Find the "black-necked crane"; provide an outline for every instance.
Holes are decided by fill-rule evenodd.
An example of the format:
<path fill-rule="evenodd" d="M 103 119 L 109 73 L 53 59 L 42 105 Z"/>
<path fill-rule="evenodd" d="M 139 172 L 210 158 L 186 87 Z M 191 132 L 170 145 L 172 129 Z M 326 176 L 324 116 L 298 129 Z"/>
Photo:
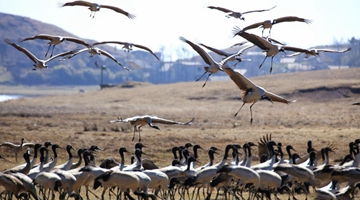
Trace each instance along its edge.
<path fill-rule="evenodd" d="M 179 39 L 184 42 L 191 46 L 202 58 L 204 61 L 208 66 L 205 66 L 203 67 L 205 71 L 196 81 L 199 81 L 204 75 L 208 73 L 207 79 L 206 80 L 202 87 L 204 87 L 206 84 L 208 80 L 211 75 L 212 74 L 216 73 L 221 70 L 221 66 L 220 66 L 219 62 L 217 62 L 202 48 L 198 45 L 183 37 L 180 37 Z"/>
<path fill-rule="evenodd" d="M 159 191 L 161 195 L 162 200 L 165 196 L 166 198 L 165 192 L 169 189 L 168 186 L 170 182 L 168 181 L 170 181 L 166 173 L 161 171 L 158 169 L 147 169 L 149 170 L 144 170 L 143 173 L 150 177 L 151 181 L 149 187 L 149 188 L 154 190 L 155 195 L 159 197 Z"/>
<path fill-rule="evenodd" d="M 138 186 L 139 188 L 140 179 L 138 176 L 131 172 L 115 171 L 110 170 L 101 174 L 94 179 L 94 184 L 93 188 L 96 189 L 101 185 L 104 189 L 102 195 L 102 199 L 104 199 L 104 195 L 107 188 L 112 187 L 118 187 L 120 191 L 125 193 L 124 194 L 130 199 L 135 199 L 129 195 L 130 190 L 132 190 L 134 194 L 139 195 L 141 194 L 137 193 Z"/>
<path fill-rule="evenodd" d="M 242 16 L 245 14 L 257 12 L 262 12 L 271 10 L 277 6 L 273 6 L 272 8 L 259 10 L 255 10 L 243 12 L 236 12 L 226 8 L 214 6 L 208 6 L 208 8 L 213 9 L 214 9 L 227 13 L 226 17 L 228 17 L 228 18 L 232 17 L 245 21 L 245 18 Z"/>
<path fill-rule="evenodd" d="M 37 161 L 38 153 L 38 151 L 42 145 L 38 143 L 36 143 L 34 147 L 34 151 L 33 158 L 30 162 L 30 169 L 34 166 Z M 28 163 L 24 163 L 22 164 L 11 168 L 11 170 L 18 170 L 24 168 L 27 164 Z M 29 150 L 28 148 L 27 152 Z"/>
<path fill-rule="evenodd" d="M 74 197 L 74 199 L 79 199 L 79 195 L 80 194 L 76 193 L 80 191 L 74 191 L 74 187 L 76 183 L 76 178 L 71 172 L 60 169 L 55 169 L 51 172 L 57 175 L 61 178 L 61 187 L 60 198 L 64 198 L 66 195 L 67 193 L 68 197 Z"/>
<path fill-rule="evenodd" d="M 24 174 L 28 174 L 31 168 L 30 159 L 30 150 L 28 149 L 23 155 L 24 160 L 26 161 L 25 166 L 21 167 L 23 168 L 11 169 L 5 170 L 4 173 L 14 173 L 19 172 Z"/>
<path fill-rule="evenodd" d="M 124 147 L 120 147 L 118 151 L 120 156 L 120 163 L 117 164 L 117 165 L 110 168 L 113 171 L 117 171 L 115 170 L 123 171 L 124 166 L 125 168 L 125 164 L 124 153 L 127 152 L 128 152 L 126 148 Z"/>
<path fill-rule="evenodd" d="M 141 155 L 144 154 L 146 154 L 140 149 L 136 149 L 135 152 L 136 161 L 134 163 L 123 168 L 122 171 L 143 171 L 144 169 L 144 167 L 142 165 Z"/>
<path fill-rule="evenodd" d="M 22 39 L 21 42 L 25 41 L 38 39 L 45 40 L 49 40 L 48 44 L 49 44 L 45 57 L 46 57 L 49 51 L 51 46 L 53 46 L 52 51 L 50 57 L 52 57 L 54 50 L 55 46 L 60 44 L 65 41 L 70 41 L 79 44 L 89 47 L 91 46 L 85 42 L 85 41 L 78 38 L 73 37 L 61 36 L 52 35 L 46 34 L 39 34 L 34 36 Z"/>
<path fill-rule="evenodd" d="M 133 50 L 133 47 L 136 47 L 147 51 L 153 55 L 157 60 L 160 60 L 156 54 L 149 48 L 143 45 L 126 42 L 114 41 L 103 41 L 101 42 L 97 42 L 92 45 L 93 46 L 102 44 L 106 44 L 110 43 L 123 45 L 123 47 L 122 47 L 125 51 L 129 52 Z"/>
<path fill-rule="evenodd" d="M 134 126 L 134 134 L 132 140 L 134 140 L 135 136 L 135 132 L 138 131 L 139 133 L 139 142 L 141 141 L 140 130 L 141 127 L 145 125 L 148 125 L 153 128 L 156 129 L 160 130 L 160 128 L 154 124 L 152 123 L 169 124 L 187 125 L 191 125 L 195 120 L 195 118 L 192 118 L 190 121 L 186 122 L 180 122 L 162 118 L 155 116 L 148 115 L 144 115 L 142 116 L 137 116 L 124 119 L 120 118 L 119 118 L 116 120 L 112 120 L 109 122 L 127 122 Z"/>
<path fill-rule="evenodd" d="M 345 53 L 351 50 L 350 46 L 349 48 L 342 50 L 323 49 L 317 49 L 313 48 L 309 49 L 308 50 L 313 53 L 311 54 L 309 54 L 305 53 L 305 58 L 309 58 L 311 56 L 319 56 L 321 52 L 322 53 Z M 289 55 L 286 55 L 286 57 L 291 57 L 296 56 L 300 54 L 301 54 L 301 52 L 297 52 Z"/>
<path fill-rule="evenodd" d="M 235 113 L 234 117 L 238 116 L 237 115 L 240 111 L 243 106 L 247 103 L 252 103 L 250 107 L 250 111 L 251 117 L 250 122 L 251 124 L 253 120 L 252 113 L 252 106 L 258 101 L 262 99 L 265 99 L 273 103 L 274 102 L 278 102 L 288 104 L 295 102 L 296 100 L 291 101 L 286 99 L 285 98 L 271 92 L 267 91 L 263 88 L 259 86 L 258 86 L 241 74 L 228 67 L 223 67 L 224 72 L 228 74 L 228 75 L 238 87 L 241 91 L 241 98 L 243 102 L 243 103 L 239 110 Z"/>
<path fill-rule="evenodd" d="M 73 145 L 68 144 L 66 147 L 66 150 L 68 154 L 69 158 L 65 163 L 58 165 L 55 166 L 54 169 L 58 169 L 66 171 L 70 169 L 71 169 L 71 168 L 73 164 L 73 156 L 71 152 L 71 150 L 73 150 L 75 149 L 71 146 Z"/>
<path fill-rule="evenodd" d="M 56 191 L 60 192 L 60 189 L 61 185 L 62 185 L 60 176 L 54 173 L 50 172 L 41 172 L 37 174 L 33 180 L 33 184 L 37 186 L 42 187 L 44 191 L 43 194 L 43 199 L 47 199 L 45 195 L 47 190 L 49 190 L 49 196 L 50 194 L 50 190 L 52 194 L 52 199 L 56 198 L 55 197 L 54 191 Z M 48 196 L 47 198 L 49 198 Z"/>
<path fill-rule="evenodd" d="M 44 171 L 48 172 L 53 170 L 57 163 L 58 159 L 57 150 L 55 149 L 60 148 L 62 148 L 56 144 L 53 144 L 52 146 L 52 150 L 54 155 L 53 160 L 43 165 L 43 171 Z"/>
<path fill-rule="evenodd" d="M 308 24 L 311 23 L 311 20 L 294 16 L 284 16 L 286 17 L 282 17 L 271 20 L 267 20 L 260 22 L 252 24 L 243 28 L 243 32 L 244 31 L 260 27 L 263 28 L 262 32 L 262 36 L 265 29 L 269 29 L 269 35 L 270 37 L 272 27 L 273 25 L 278 24 L 284 22 L 303 22 Z"/>
<path fill-rule="evenodd" d="M 40 164 L 37 166 L 32 168 L 27 175 L 29 177 L 32 179 L 34 179 L 38 173 L 40 173 L 43 169 L 44 162 L 45 158 L 45 151 L 49 151 L 45 148 L 47 147 L 41 147 L 40 150 Z"/>
<path fill-rule="evenodd" d="M 54 59 L 58 57 L 69 55 L 74 53 L 74 51 L 69 51 L 57 54 L 58 55 L 53 56 L 50 58 L 46 60 L 43 60 L 39 59 L 35 56 L 28 50 L 23 47 L 20 46 L 14 43 L 10 40 L 6 38 L 4 41 L 8 44 L 12 46 L 17 49 L 17 50 L 22 52 L 27 56 L 34 62 L 33 66 L 34 66 L 33 70 L 39 69 L 48 68 L 48 67 L 47 63 Z"/>
<path fill-rule="evenodd" d="M 88 51 L 88 52 L 90 55 L 90 57 L 92 57 L 96 55 L 103 55 L 109 58 L 125 69 L 129 71 L 130 71 L 130 69 L 124 66 L 112 55 L 106 51 L 96 47 L 92 47 L 90 48 L 84 48 L 79 50 L 75 50 L 65 56 L 63 58 L 59 59 L 60 61 L 63 60 L 69 59 L 83 52 Z"/>
<path fill-rule="evenodd" d="M 232 66 L 236 66 L 238 63 L 243 61 L 243 60 L 240 56 L 244 51 L 254 46 L 256 45 L 254 45 L 248 46 L 240 49 L 238 52 L 234 53 L 228 53 L 224 51 L 208 46 L 202 43 L 199 44 L 202 46 L 203 46 L 208 49 L 214 52 L 219 55 L 223 56 L 225 57 L 222 59 L 227 59 L 226 62 L 233 61 L 238 61 Z"/>
<path fill-rule="evenodd" d="M 199 81 L 204 75 L 208 73 L 207 79 L 206 80 L 202 87 L 204 87 L 206 84 L 208 80 L 211 75 L 217 73 L 217 72 L 222 70 L 221 67 L 223 65 L 227 65 L 227 61 L 230 61 L 231 59 L 235 60 L 232 58 L 224 59 L 222 62 L 222 63 L 215 61 L 204 49 L 200 47 L 200 45 L 194 43 L 187 39 L 183 37 L 180 37 L 180 40 L 186 43 L 192 47 L 202 58 L 204 61 L 208 66 L 205 66 L 203 67 L 205 71 L 196 81 Z M 240 49 L 241 53 L 238 52 L 239 56 L 242 52 Z M 235 54 L 234 57 L 235 59 Z"/>
<path fill-rule="evenodd" d="M 352 196 L 354 196 L 355 188 L 354 187 L 359 181 L 360 183 L 360 169 L 357 167 L 348 167 L 350 168 L 340 169 L 336 169 L 332 172 L 331 177 L 332 181 L 336 181 L 338 183 L 346 183 L 346 185 L 348 185 L 352 188 L 354 188 L 352 191 Z"/>
<path fill-rule="evenodd" d="M 234 165 L 224 165 L 224 166 L 220 168 L 217 172 L 218 173 L 225 173 L 233 177 L 235 180 L 236 181 L 240 180 L 244 188 L 247 184 L 253 184 L 253 187 L 255 190 L 255 194 L 258 189 L 259 189 L 260 185 L 260 175 L 254 170 L 250 168 L 244 166 Z M 249 196 L 251 196 L 251 194 L 254 190 L 250 190 L 249 188 Z"/>
<path fill-rule="evenodd" d="M 262 190 L 269 190 L 273 192 L 276 199 L 280 199 L 277 196 L 277 189 L 281 186 L 282 180 L 281 176 L 275 172 L 271 170 L 263 170 L 259 169 L 261 170 L 256 170 L 260 177 L 260 187 L 258 187 Z"/>
<path fill-rule="evenodd" d="M 45 164 L 49 162 L 49 151 L 48 150 L 49 146 L 53 145 L 52 144 L 51 141 L 46 141 L 44 144 L 44 146 L 47 150 L 45 153 L 44 165 Z"/>
<path fill-rule="evenodd" d="M 314 174 L 311 170 L 305 167 L 300 166 L 296 165 L 288 164 L 284 163 L 286 164 L 281 164 L 274 168 L 275 173 L 276 172 L 280 171 L 289 174 L 292 178 L 292 180 L 296 181 L 303 187 L 304 185 L 302 184 L 306 182 L 310 183 L 314 183 L 315 179 Z M 308 193 L 306 189 L 304 189 L 306 196 L 306 200 L 307 198 Z M 293 195 L 294 199 L 295 198 L 294 196 L 294 192 Z"/>
<path fill-rule="evenodd" d="M 83 159 L 82 156 L 82 152 L 83 154 L 84 149 L 80 148 L 79 150 L 78 148 L 77 154 L 79 159 L 78 162 L 74 163 L 73 162 L 71 166 L 70 169 L 74 169 L 80 167 L 82 163 Z"/>
<path fill-rule="evenodd" d="M 79 1 L 68 2 L 62 5 L 61 6 L 61 7 L 68 6 L 82 6 L 89 7 L 87 8 L 91 11 L 90 18 L 91 16 L 94 18 L 96 12 L 100 11 L 101 8 L 105 8 L 110 9 L 118 13 L 120 13 L 126 16 L 130 19 L 134 19 L 135 17 L 135 15 L 128 13 L 130 12 L 124 11 L 124 10 L 114 6 L 106 5 L 84 1 L 79 0 Z"/>
<path fill-rule="evenodd" d="M 0 145 L 1 146 L 7 147 L 12 149 L 15 155 L 16 162 L 18 162 L 17 157 L 18 153 L 21 153 L 25 151 L 27 147 L 28 148 L 33 148 L 35 144 L 33 143 L 24 143 L 25 138 L 21 138 L 21 142 L 20 144 L 16 144 L 9 142 L 5 142 L 1 144 Z"/>
<path fill-rule="evenodd" d="M 250 166 L 250 168 L 256 171 L 259 170 L 272 170 L 273 168 L 273 166 L 277 157 L 277 154 L 276 154 L 273 146 L 277 146 L 277 145 L 274 141 L 270 141 L 267 143 L 267 147 L 270 154 L 270 156 L 268 160 L 264 162 L 260 163 L 256 165 Z"/>
<path fill-rule="evenodd" d="M 208 151 L 209 161 L 208 163 L 202 166 L 196 168 L 195 171 L 197 172 L 207 167 L 209 167 L 213 165 L 214 159 L 214 154 L 219 154 L 213 149 L 209 149 Z"/>
<path fill-rule="evenodd" d="M 274 56 L 275 56 L 280 52 L 284 52 L 285 54 L 285 50 L 310 54 L 315 56 L 315 53 L 309 51 L 309 50 L 296 47 L 294 47 L 278 44 L 274 44 L 268 41 L 268 40 L 254 34 L 248 33 L 243 30 L 242 30 L 235 26 L 234 31 L 234 36 L 238 35 L 244 38 L 250 42 L 257 46 L 265 52 L 266 52 L 265 58 L 264 59 L 260 65 L 259 68 L 263 65 L 267 57 L 271 57 L 271 62 L 270 73 L 272 72 L 273 60 Z"/>
<path fill-rule="evenodd" d="M 5 188 L 4 192 L 10 192 L 18 199 L 20 199 L 19 194 L 19 193 L 23 188 L 23 183 L 17 178 L 11 174 L 8 174 L 0 172 L 0 185 Z"/>
<path fill-rule="evenodd" d="M 26 175 L 22 173 L 17 172 L 15 173 L 10 173 L 21 181 L 23 185 L 23 189 L 22 190 L 23 192 L 27 192 L 36 200 L 40 200 L 39 196 L 38 195 L 34 183 L 33 185 L 33 180 Z"/>

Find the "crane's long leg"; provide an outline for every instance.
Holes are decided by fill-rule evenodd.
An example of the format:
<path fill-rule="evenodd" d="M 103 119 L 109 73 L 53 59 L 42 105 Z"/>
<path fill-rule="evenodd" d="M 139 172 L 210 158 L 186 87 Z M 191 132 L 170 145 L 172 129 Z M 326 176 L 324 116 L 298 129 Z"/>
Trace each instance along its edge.
<path fill-rule="evenodd" d="M 244 102 L 238 111 L 235 113 L 234 118 L 235 118 L 245 104 L 245 102 Z"/>
<path fill-rule="evenodd" d="M 205 70 L 204 74 L 203 74 L 197 79 L 195 80 L 198 81 L 208 72 L 206 71 Z"/>
<path fill-rule="evenodd" d="M 259 67 L 259 70 L 261 68 L 265 61 L 267 57 L 266 55 L 264 59 L 262 62 Z"/>
<path fill-rule="evenodd" d="M 253 120 L 252 111 L 252 107 L 256 102 L 256 101 L 250 106 L 250 110 L 251 118 L 250 122 L 252 125 Z"/>
<path fill-rule="evenodd" d="M 233 66 L 233 68 L 239 63 L 241 62 L 239 61 L 237 61 Z"/>
<path fill-rule="evenodd" d="M 49 44 L 47 51 L 45 55 L 45 57 L 46 57 L 49 51 L 52 44 Z"/>
<path fill-rule="evenodd" d="M 273 58 L 274 56 L 271 57 L 271 61 L 270 74 L 272 72 L 273 60 Z"/>
<path fill-rule="evenodd" d="M 202 87 L 204 87 L 206 84 L 211 74 L 210 72 L 209 75 L 208 75 L 206 80 Z"/>
<path fill-rule="evenodd" d="M 134 140 L 136 131 L 136 124 L 134 127 L 134 131 L 132 141 Z"/>
<path fill-rule="evenodd" d="M 53 55 L 55 45 L 53 45 L 52 52 L 50 56 L 51 58 Z"/>
<path fill-rule="evenodd" d="M 268 37 L 272 38 L 271 37 L 271 31 L 272 27 L 271 29 L 270 27 Z"/>
<path fill-rule="evenodd" d="M 139 133 L 139 142 L 141 142 L 141 137 L 140 133 L 141 129 L 140 131 L 141 126 L 140 125 L 138 129 Z"/>

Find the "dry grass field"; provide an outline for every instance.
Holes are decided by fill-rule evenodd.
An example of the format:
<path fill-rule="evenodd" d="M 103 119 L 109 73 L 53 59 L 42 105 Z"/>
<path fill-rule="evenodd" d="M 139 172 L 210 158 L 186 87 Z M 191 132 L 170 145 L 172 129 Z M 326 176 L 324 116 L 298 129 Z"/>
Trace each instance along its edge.
<path fill-rule="evenodd" d="M 119 147 L 125 147 L 133 153 L 136 141 L 132 141 L 133 126 L 123 123 L 109 123 L 110 120 L 148 114 L 179 121 L 188 121 L 195 116 L 195 122 L 188 126 L 159 124 L 160 130 L 156 130 L 149 127 L 143 127 L 141 134 L 143 144 L 147 146 L 144 150 L 147 158 L 151 158 L 159 167 L 169 165 L 172 159 L 171 147 L 183 145 L 188 142 L 201 145 L 206 150 L 213 146 L 223 149 L 230 143 L 237 143 L 242 144 L 249 141 L 257 143 L 264 134 L 272 134 L 272 139 L 285 145 L 291 144 L 301 156 L 306 154 L 306 142 L 311 139 L 315 149 L 319 149 L 332 142 L 336 147 L 335 152 L 330 153 L 330 164 L 348 154 L 348 143 L 360 137 L 360 106 L 350 105 L 355 101 L 360 101 L 360 69 L 331 70 L 285 74 L 276 74 L 253 78 L 252 81 L 270 91 L 292 100 L 297 98 L 297 102 L 289 105 L 278 103 L 272 104 L 266 100 L 256 103 L 253 107 L 254 122 L 250 124 L 250 116 L 249 105 L 245 105 L 236 118 L 232 117 L 242 104 L 240 97 L 240 91 L 232 81 L 208 82 L 206 86 L 202 89 L 203 82 L 194 82 L 159 85 L 139 83 L 132 88 L 123 88 L 119 87 L 88 91 L 81 93 L 74 92 L 70 94 L 60 90 L 41 97 L 19 99 L 0 103 L 0 142 L 8 141 L 18 143 L 23 136 L 28 142 L 36 142 L 43 143 L 48 140 L 63 147 L 70 143 L 75 149 L 97 145 L 105 150 L 97 153 L 97 163 L 110 155 L 119 161 L 118 151 Z M 9 162 L 3 162 L 1 166 L 2 170 L 15 165 L 13 153 L 5 148 L 1 148 L 0 153 L 7 158 Z M 208 161 L 207 151 L 200 150 L 199 161 L 204 164 Z M 61 159 L 59 163 L 66 162 L 67 156 L 65 149 L 59 149 L 59 155 Z M 254 147 L 254 163 L 258 163 L 257 150 Z M 220 160 L 222 156 L 216 156 L 216 163 Z M 126 163 L 130 163 L 130 157 L 126 157 Z M 6 93 L 5 87 L 1 92 Z"/>

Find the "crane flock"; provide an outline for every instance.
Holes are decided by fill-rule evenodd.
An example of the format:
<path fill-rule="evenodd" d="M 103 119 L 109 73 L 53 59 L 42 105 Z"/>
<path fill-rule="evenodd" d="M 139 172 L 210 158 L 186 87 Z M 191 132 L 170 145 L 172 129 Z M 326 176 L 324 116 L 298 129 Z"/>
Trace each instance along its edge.
<path fill-rule="evenodd" d="M 10 199 L 13 195 L 17 199 L 30 196 L 35 199 L 42 199 L 54 198 L 57 194 L 61 200 L 67 196 L 77 199 L 85 198 L 89 199 L 96 198 L 107 199 L 105 196 L 108 189 L 109 200 L 113 195 L 120 199 L 123 194 L 125 198 L 134 199 L 133 195 L 146 199 L 218 199 L 219 195 L 237 199 L 242 198 L 257 199 L 261 198 L 272 199 L 272 195 L 276 200 L 286 195 L 295 199 L 298 194 L 313 194 L 316 199 L 351 199 L 355 197 L 357 188 L 360 188 L 359 164 L 360 158 L 359 150 L 360 138 L 349 142 L 349 154 L 343 156 L 342 162 L 330 163 L 330 153 L 336 151 L 336 146 L 330 144 L 314 148 L 311 140 L 300 149 L 295 150 L 289 143 L 286 147 L 288 161 L 282 150 L 283 144 L 270 135 L 265 135 L 256 142 L 248 141 L 242 145 L 236 142 L 226 145 L 224 151 L 208 144 L 190 144 L 180 145 L 172 147 L 172 159 L 167 160 L 168 165 L 161 166 L 149 158 L 146 152 L 155 150 L 139 142 L 135 144 L 134 151 L 119 146 L 120 161 L 115 160 L 116 155 L 110 155 L 100 163 L 95 161 L 96 152 L 103 150 L 94 144 L 90 148 L 82 147 L 77 149 L 78 161 L 74 161 L 72 151 L 77 150 L 69 143 L 65 148 L 69 158 L 63 163 L 57 163 L 59 145 L 47 141 L 43 144 L 37 143 L 23 151 L 25 163 L 8 169 L 0 173 L 0 185 L 4 186 L 4 192 L 0 194 L 0 198 Z M 254 148 L 258 148 L 258 157 L 268 157 L 256 164 L 252 164 Z M 204 157 L 208 154 L 208 163 L 198 166 L 198 157 Z M 52 150 L 53 159 L 45 163 L 45 154 L 44 153 Z M 131 156 L 125 156 L 126 152 L 134 152 L 134 160 L 129 165 L 127 160 Z M 94 193 L 99 187 L 103 188 L 100 198 Z M 30 160 L 30 153 L 40 154 L 40 160 L 35 157 Z M 80 192 L 81 187 L 85 187 L 85 192 Z M 239 153 L 242 148 L 244 154 Z M 13 145 L 15 149 L 18 145 Z M 119 190 L 115 193 L 115 188 Z"/>
<path fill-rule="evenodd" d="M 283 143 L 277 143 L 268 136 L 261 138 L 257 146 L 254 142 L 248 141 L 243 145 L 237 144 L 227 144 L 219 163 L 214 163 L 214 154 L 220 154 L 218 148 L 211 146 L 208 151 L 209 163 L 197 167 L 198 159 L 197 149 L 205 149 L 198 144 L 192 146 L 189 142 L 183 146 L 179 145 L 173 148 L 174 159 L 168 162 L 169 166 L 158 166 L 150 160 L 142 158 L 146 153 L 141 142 L 140 129 L 143 125 L 148 125 L 152 128 L 160 130 L 156 124 L 190 125 L 195 122 L 195 117 L 187 122 L 175 121 L 150 115 L 143 115 L 124 119 L 120 118 L 109 121 L 129 123 L 134 127 L 133 141 L 137 130 L 139 134 L 139 141 L 135 146 L 135 162 L 126 166 L 124 153 L 128 152 L 125 147 L 119 147 L 120 162 L 116 162 L 111 156 L 100 164 L 95 162 L 96 151 L 101 150 L 96 145 L 89 148 L 79 148 L 77 153 L 79 161 L 75 164 L 73 155 L 74 147 L 69 144 L 64 148 L 68 154 L 68 160 L 64 163 L 58 164 L 57 149 L 62 148 L 58 144 L 54 144 L 47 141 L 43 145 L 38 143 L 24 143 L 24 137 L 19 145 L 4 141 L 0 146 L 12 149 L 18 162 L 17 154 L 23 153 L 24 163 L 0 173 L 0 185 L 4 187 L 4 192 L 0 194 L 0 198 L 12 199 L 12 195 L 17 199 L 25 198 L 44 199 L 54 198 L 58 192 L 61 200 L 70 197 L 77 199 L 83 199 L 80 192 L 80 188 L 84 187 L 86 192 L 86 198 L 90 200 L 89 192 L 99 199 L 93 191 L 101 186 L 103 190 L 101 199 L 105 199 L 106 190 L 109 189 L 109 198 L 114 195 L 130 199 L 135 195 L 142 199 L 194 199 L 211 199 L 211 195 L 216 194 L 215 200 L 221 192 L 226 198 L 231 197 L 238 199 L 244 199 L 244 191 L 248 192 L 248 199 L 271 198 L 272 194 L 277 200 L 279 193 L 288 193 L 288 199 L 295 198 L 297 190 L 301 190 L 306 196 L 313 191 L 317 199 L 329 199 L 354 198 L 356 188 L 360 188 L 360 176 L 358 163 L 360 159 L 359 148 L 360 139 L 349 142 L 349 155 L 344 155 L 343 163 L 329 164 L 329 152 L 334 150 L 334 146 L 327 146 L 322 148 L 323 159 L 321 164 L 317 151 L 311 148 L 311 140 L 306 155 L 301 157 L 296 153 L 291 153 L 292 145 L 287 145 L 286 150 L 289 155 L 289 160 L 285 160 L 281 149 Z M 320 52 L 339 53 L 345 53 L 351 49 L 339 51 L 324 49 L 304 49 L 285 45 L 270 37 L 271 30 L 275 24 L 283 22 L 301 22 L 309 24 L 311 20 L 294 16 L 287 16 L 252 24 L 241 29 L 236 26 L 233 31 L 234 35 L 244 38 L 245 42 L 236 44 L 236 46 L 242 46 L 249 42 L 251 45 L 243 47 L 236 53 L 229 53 L 201 43 L 197 44 L 183 37 L 178 38 L 197 52 L 206 64 L 204 74 L 195 81 L 199 80 L 208 73 L 204 86 L 212 74 L 225 72 L 240 90 L 243 104 L 234 116 L 235 118 L 246 103 L 250 103 L 250 123 L 253 123 L 252 106 L 260 100 L 290 104 L 296 102 L 266 90 L 229 66 L 228 62 L 235 61 L 240 62 L 244 60 L 240 57 L 244 52 L 256 46 L 266 52 L 265 57 L 259 68 L 263 65 L 267 57 L 271 57 L 270 74 L 272 70 L 273 57 L 280 52 L 290 51 L 297 52 L 288 56 L 296 56 L 303 53 L 307 56 L 318 56 Z M 40 33 L 20 40 L 20 42 L 37 39 L 49 40 L 45 58 L 52 47 L 50 58 L 42 60 L 34 56 L 31 52 L 6 38 L 5 42 L 24 54 L 34 62 L 34 70 L 48 67 L 47 63 L 60 57 L 59 61 L 69 59 L 87 50 L 91 56 L 102 54 L 109 58 L 128 71 L 116 58 L 109 53 L 94 46 L 111 43 L 123 45 L 124 51 L 130 51 L 135 47 L 145 50 L 159 60 L 158 56 L 149 48 L 145 46 L 128 42 L 114 41 L 102 41 L 90 44 L 79 38 L 52 35 Z M 75 6 L 87 7 L 91 12 L 90 17 L 94 18 L 96 12 L 103 8 L 112 10 L 126 16 L 130 19 L 135 19 L 135 15 L 116 7 L 109 5 L 102 5 L 85 1 L 75 1 L 61 4 L 60 7 Z M 219 10 L 226 13 L 228 18 L 233 17 L 245 21 L 244 14 L 269 11 L 276 8 L 249 11 L 240 13 L 223 7 L 209 6 L 207 8 Z M 62 53 L 53 56 L 55 46 L 65 41 L 73 42 L 86 47 Z M 252 147 L 257 147 L 259 151 L 259 157 L 264 158 L 262 163 L 252 164 Z M 204 47 L 224 57 L 222 60 L 216 61 L 202 48 Z M 261 36 L 246 32 L 259 27 L 263 28 Z M 52 161 L 47 161 L 49 150 L 53 153 Z M 263 37 L 264 29 L 269 29 L 269 36 Z M 244 152 L 243 160 L 239 160 L 241 148 Z M 35 154 L 30 161 L 30 151 Z M 38 151 L 41 156 L 37 163 Z M 119 190 L 115 195 L 114 187 Z M 360 105 L 358 101 L 352 105 Z M 190 198 L 190 188 L 193 192 Z M 202 197 L 199 191 L 203 190 Z"/>

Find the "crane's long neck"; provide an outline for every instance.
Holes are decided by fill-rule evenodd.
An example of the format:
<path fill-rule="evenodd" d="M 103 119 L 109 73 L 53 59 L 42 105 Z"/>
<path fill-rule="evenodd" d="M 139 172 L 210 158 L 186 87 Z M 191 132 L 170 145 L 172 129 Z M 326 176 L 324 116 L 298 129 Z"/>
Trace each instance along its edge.
<path fill-rule="evenodd" d="M 247 161 L 245 166 L 248 167 L 250 167 L 252 163 L 252 155 L 251 148 L 249 145 L 247 148 L 248 156 Z"/>
<path fill-rule="evenodd" d="M 174 147 L 172 150 L 172 152 L 175 160 L 176 159 L 177 160 L 178 159 L 177 154 L 177 150 L 179 149 Z"/>
<path fill-rule="evenodd" d="M 286 148 L 287 154 L 288 152 L 289 160 L 291 160 L 292 156 L 290 148 Z"/>
<path fill-rule="evenodd" d="M 82 163 L 83 158 L 82 157 L 83 150 L 79 149 L 77 154 L 78 154 L 79 159 L 77 163 L 75 164 L 76 166 L 77 167 L 81 165 Z"/>
<path fill-rule="evenodd" d="M 71 148 L 67 148 L 68 156 L 69 156 L 69 160 L 73 158 L 73 156 L 71 152 Z"/>
<path fill-rule="evenodd" d="M 213 165 L 214 157 L 214 151 L 212 150 L 210 150 L 208 154 L 209 156 L 209 166 L 212 166 Z"/>
<path fill-rule="evenodd" d="M 125 160 L 124 156 L 124 152 L 120 151 L 121 162 L 120 163 L 120 171 L 122 171 L 124 167 Z"/>

